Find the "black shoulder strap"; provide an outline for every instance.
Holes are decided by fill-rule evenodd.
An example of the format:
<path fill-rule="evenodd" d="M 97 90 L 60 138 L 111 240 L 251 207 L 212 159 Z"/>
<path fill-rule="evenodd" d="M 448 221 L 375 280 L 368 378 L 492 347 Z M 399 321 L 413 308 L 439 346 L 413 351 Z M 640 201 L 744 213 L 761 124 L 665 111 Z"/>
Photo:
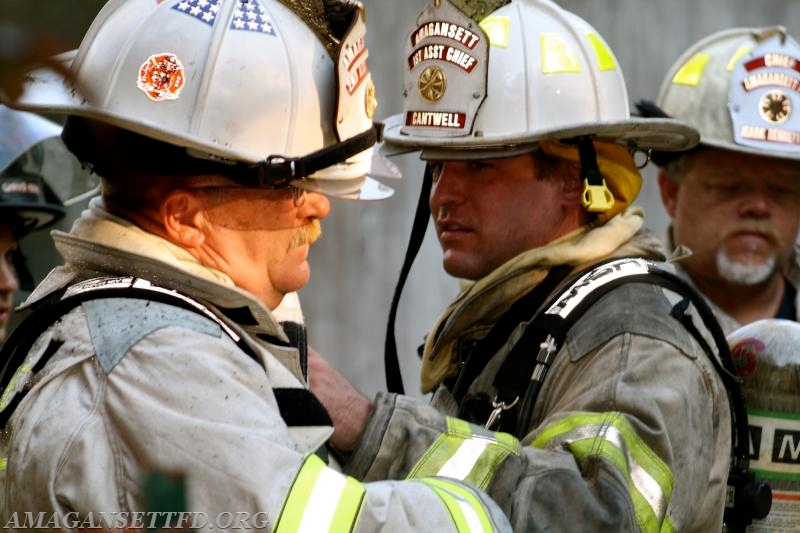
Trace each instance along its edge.
<path fill-rule="evenodd" d="M 504 396 L 497 399 L 510 404 L 514 399 L 511 394 L 517 395 L 522 403 L 517 423 L 517 435 L 526 431 L 538 392 L 556 353 L 563 343 L 569 330 L 588 308 L 610 291 L 624 283 L 647 283 L 662 286 L 684 297 L 685 301 L 678 304 L 672 313 L 698 341 L 707 353 L 729 391 L 734 421 L 747 419 L 741 383 L 724 334 L 704 298 L 685 281 L 658 263 L 647 259 L 634 257 L 609 260 L 578 274 L 563 284 L 533 318 L 532 322 L 510 352 L 504 364 L 498 372 L 494 384 Z M 717 346 L 719 360 L 691 320 L 691 316 L 685 313 L 690 301 L 694 305 Z M 747 459 L 747 425 L 733 424 L 737 431 L 733 441 L 737 444 L 736 455 Z M 536 358 L 531 358 L 531 352 L 537 352 Z M 530 349 L 538 342 L 538 349 Z"/>
<path fill-rule="evenodd" d="M 753 519 L 766 517 L 771 507 L 772 496 L 769 486 L 756 478 L 749 468 L 749 426 L 742 381 L 738 375 L 724 332 L 704 297 L 684 280 L 660 264 L 643 258 L 623 258 L 609 261 L 593 267 L 567 283 L 565 288 L 558 291 L 535 317 L 522 337 L 512 349 L 495 379 L 498 396 L 494 401 L 490 423 L 503 411 L 522 401 L 516 421 L 516 434 L 521 437 L 527 431 L 537 396 L 555 355 L 564 341 L 569 330 L 588 308 L 613 289 L 624 283 L 645 283 L 659 285 L 683 297 L 669 313 L 679 321 L 703 348 L 727 389 L 732 423 L 732 454 L 724 521 L 729 532 L 744 532 Z M 694 306 L 717 348 L 716 355 L 687 312 L 690 304 Z M 531 358 L 532 346 L 537 339 L 541 341 L 535 359 Z"/>
<path fill-rule="evenodd" d="M 62 317 L 86 301 L 107 298 L 137 298 L 164 303 L 194 312 L 216 323 L 237 345 L 241 350 L 256 361 L 261 361 L 254 350 L 236 331 L 209 308 L 198 301 L 172 289 L 161 287 L 141 278 L 129 277 L 102 277 L 87 280 L 55 292 L 34 305 L 22 321 L 14 330 L 0 350 L 0 361 L 5 361 L 0 377 L 0 392 L 4 401 L 0 408 L 0 428 L 5 427 L 13 412 L 25 396 L 25 391 L 21 391 L 9 398 L 7 390 L 16 372 L 24 363 L 34 343 L 44 332 Z M 306 389 L 274 388 L 274 393 L 282 416 L 287 425 L 333 425 L 330 416 L 316 397 Z M 57 351 L 57 347 L 48 348 L 30 371 L 34 374 L 41 370 L 50 358 Z"/>
<path fill-rule="evenodd" d="M 509 309 L 499 318 L 486 335 L 468 348 L 468 353 L 464 356 L 463 367 L 456 377 L 451 379 L 452 383 L 446 382 L 456 402 L 461 403 L 469 387 L 482 371 L 491 358 L 503 346 L 520 323 L 527 321 L 570 272 L 573 268 L 567 265 L 562 265 L 550 269 L 544 279 L 532 289 L 515 301 Z"/>

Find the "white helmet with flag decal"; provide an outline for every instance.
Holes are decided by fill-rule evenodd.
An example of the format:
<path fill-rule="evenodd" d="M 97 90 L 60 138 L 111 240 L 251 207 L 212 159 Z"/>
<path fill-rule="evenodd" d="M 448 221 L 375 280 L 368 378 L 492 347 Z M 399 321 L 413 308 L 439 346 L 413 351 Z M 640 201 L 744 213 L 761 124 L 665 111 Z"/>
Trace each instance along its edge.
<path fill-rule="evenodd" d="M 124 142 L 138 143 L 140 157 L 164 168 L 214 168 L 246 185 L 280 187 L 291 184 L 332 195 L 365 199 L 390 196 L 392 190 L 370 179 L 373 146 L 381 135 L 372 120 L 377 102 L 367 63 L 363 6 L 353 0 L 110 0 L 97 16 L 76 53 L 63 56 L 71 74 L 69 83 L 47 69 L 36 73 L 15 105 L 24 109 L 68 114 L 63 137 L 69 148 L 92 165 L 98 173 L 115 162 L 104 161 L 102 150 L 81 143 L 88 126 L 101 125 L 109 135 L 123 133 Z"/>
<path fill-rule="evenodd" d="M 790 159 L 800 159 L 800 52 L 800 45 L 788 35 L 783 27 L 764 27 L 760 28 L 736 28 L 715 33 L 700 40 L 683 53 L 670 69 L 660 89 L 657 104 L 665 114 L 689 122 L 701 132 L 701 144 L 734 151 Z"/>

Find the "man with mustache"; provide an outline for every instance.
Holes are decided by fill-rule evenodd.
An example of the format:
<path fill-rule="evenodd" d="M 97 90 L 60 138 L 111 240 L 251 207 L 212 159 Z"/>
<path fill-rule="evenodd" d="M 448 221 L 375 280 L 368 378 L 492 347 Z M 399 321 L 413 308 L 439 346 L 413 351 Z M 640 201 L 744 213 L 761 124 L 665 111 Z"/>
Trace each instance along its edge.
<path fill-rule="evenodd" d="M 691 46 L 674 64 L 663 83 L 656 107 L 644 101 L 638 105 L 644 114 L 667 115 L 686 121 L 701 131 L 701 145 L 687 152 L 676 154 L 655 153 L 652 158 L 660 167 L 658 178 L 663 203 L 671 219 L 669 243 L 679 257 L 686 250 L 690 254 L 677 263 L 680 272 L 708 298 L 726 334 L 740 325 L 767 318 L 798 319 L 797 287 L 800 279 L 795 246 L 800 218 L 800 117 L 797 113 L 800 100 L 794 87 L 800 80 L 795 67 L 800 61 L 800 47 L 781 27 L 765 28 L 744 28 L 714 33 Z"/>
<path fill-rule="evenodd" d="M 268 0 L 109 0 L 98 15 L 69 65 L 76 87 L 45 70 L 33 72 L 17 107 L 67 115 L 62 137 L 68 149 L 102 178 L 102 192 L 67 232 L 53 235 L 66 264 L 53 270 L 24 304 L 29 315 L 7 342 L 9 362 L 3 370 L 0 421 L 8 452 L 0 485 L 0 522 L 4 530 L 46 529 L 187 527 L 206 530 L 447 532 L 510 531 L 507 519 L 486 494 L 453 478 L 422 475 L 407 481 L 361 483 L 345 476 L 327 452 L 332 420 L 307 387 L 306 338 L 296 294 L 309 280 L 308 252 L 331 208 L 327 195 L 355 199 L 383 199 L 392 192 L 369 177 L 380 129 L 371 122 L 377 101 L 366 62 L 364 6 L 351 0 L 290 1 Z M 186 499 L 169 510 L 147 480 L 178 480 Z"/>

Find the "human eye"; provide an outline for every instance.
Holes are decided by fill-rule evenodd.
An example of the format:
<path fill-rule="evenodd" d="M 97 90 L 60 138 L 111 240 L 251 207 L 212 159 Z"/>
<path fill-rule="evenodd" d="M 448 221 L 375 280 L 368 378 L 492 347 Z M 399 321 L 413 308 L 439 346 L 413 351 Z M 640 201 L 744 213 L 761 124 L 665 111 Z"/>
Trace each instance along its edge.
<path fill-rule="evenodd" d="M 741 190 L 742 185 L 737 181 L 720 177 L 706 179 L 705 184 L 706 188 L 713 192 L 724 194 L 733 194 Z"/>
<path fill-rule="evenodd" d="M 437 183 L 442 175 L 444 168 L 444 163 L 437 161 L 435 162 L 429 162 L 428 167 L 433 183 Z"/>
<path fill-rule="evenodd" d="M 13 264 L 14 260 L 14 257 L 17 251 L 17 247 L 12 247 L 5 252 L 4 257 L 5 260 L 7 264 Z"/>

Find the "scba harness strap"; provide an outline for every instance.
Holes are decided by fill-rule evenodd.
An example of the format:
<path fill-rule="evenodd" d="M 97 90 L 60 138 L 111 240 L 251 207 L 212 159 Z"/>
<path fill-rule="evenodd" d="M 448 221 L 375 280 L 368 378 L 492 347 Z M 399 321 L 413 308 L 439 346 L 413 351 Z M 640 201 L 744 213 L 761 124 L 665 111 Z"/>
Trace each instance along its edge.
<path fill-rule="evenodd" d="M 708 355 L 728 391 L 732 421 L 732 461 L 728 484 L 729 497 L 725 512 L 725 522 L 730 532 L 741 531 L 756 518 L 765 518 L 771 506 L 771 491 L 767 485 L 756 480 L 748 468 L 749 453 L 749 427 L 742 386 L 724 334 L 707 302 L 692 286 L 660 264 L 644 258 L 632 257 L 606 261 L 564 280 L 565 271 L 554 269 L 541 284 L 550 288 L 557 287 L 531 317 L 530 312 L 518 307 L 510 317 L 494 326 L 508 332 L 510 324 L 517 325 L 530 319 L 520 337 L 514 344 L 492 383 L 498 392 L 494 398 L 465 395 L 471 380 L 461 384 L 459 378 L 453 391 L 461 407 L 460 416 L 489 428 L 507 431 L 521 439 L 527 433 L 537 397 L 557 352 L 563 344 L 570 329 L 590 307 L 615 288 L 627 283 L 644 283 L 660 286 L 683 297 L 671 310 L 670 315 L 682 324 Z M 492 357 L 508 339 L 509 335 L 495 335 L 495 327 L 483 339 L 475 344 L 460 373 L 465 375 L 476 374 L 474 366 L 484 367 L 487 357 Z M 717 348 L 718 358 L 687 312 L 692 304 L 711 335 Z M 542 300 L 542 291 L 534 291 L 538 299 L 524 297 L 529 305 Z"/>
<path fill-rule="evenodd" d="M 15 379 L 18 370 L 24 367 L 28 355 L 37 339 L 51 326 L 62 317 L 80 305 L 91 300 L 114 298 L 132 298 L 163 303 L 193 312 L 213 322 L 246 354 L 259 363 L 260 358 L 249 344 L 230 325 L 207 306 L 177 291 L 159 286 L 141 278 L 129 277 L 101 277 L 86 280 L 54 293 L 35 305 L 21 323 L 13 331 L 0 351 L 0 360 L 5 361 L 0 378 L 0 429 L 5 428 L 14 411 L 27 393 L 28 389 L 17 390 Z M 307 388 L 272 388 L 282 418 L 288 426 L 332 426 L 332 421 L 328 413 L 319 401 Z M 31 376 L 41 371 L 64 341 L 51 341 L 49 346 L 30 369 Z"/>

